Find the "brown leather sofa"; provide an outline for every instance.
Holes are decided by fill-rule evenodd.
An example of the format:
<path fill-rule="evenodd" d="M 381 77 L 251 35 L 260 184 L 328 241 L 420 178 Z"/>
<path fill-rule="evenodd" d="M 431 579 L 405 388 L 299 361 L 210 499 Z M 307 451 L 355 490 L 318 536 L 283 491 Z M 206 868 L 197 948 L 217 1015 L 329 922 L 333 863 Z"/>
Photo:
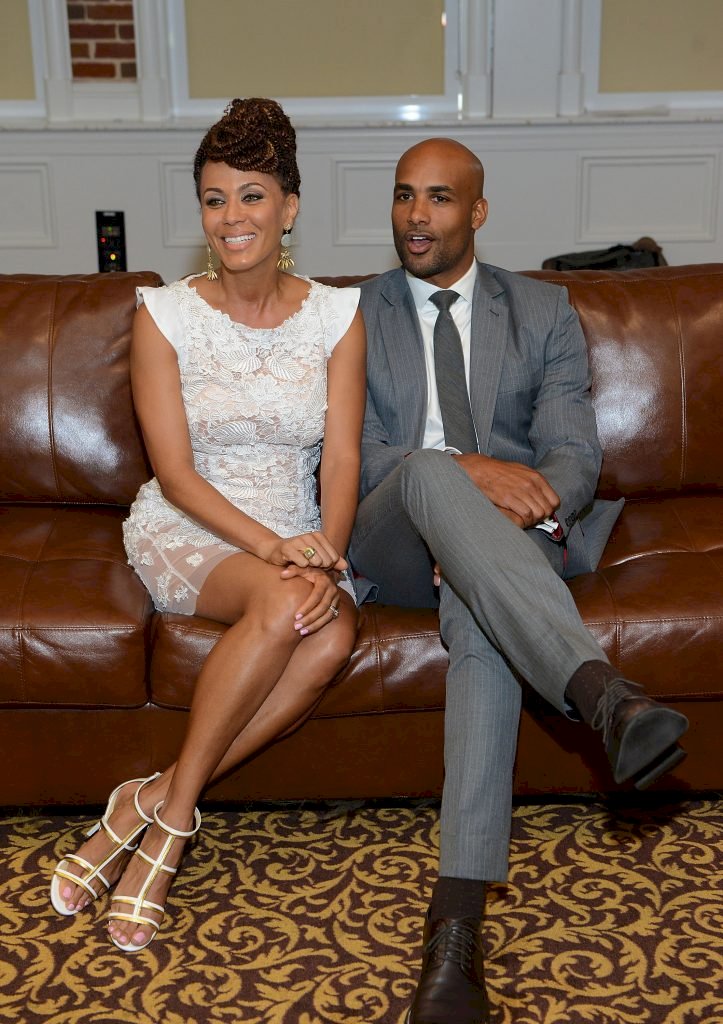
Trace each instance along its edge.
<path fill-rule="evenodd" d="M 149 469 L 132 406 L 128 377 L 128 349 L 136 285 L 160 282 L 154 273 L 84 276 L 9 276 L 0 278 L 0 749 L 0 805 L 98 803 L 121 778 L 145 775 L 172 760 L 183 731 L 197 669 L 224 627 L 204 619 L 155 614 L 144 588 L 126 563 L 120 522 Z M 575 579 L 570 585 L 584 620 L 622 672 L 689 715 L 688 758 L 657 787 L 683 791 L 723 788 L 723 386 L 723 264 L 622 272 L 535 273 L 567 286 L 590 345 L 596 411 L 605 455 L 598 493 L 607 497 L 625 496 L 627 503 L 596 572 Z M 215 799 L 398 796 L 441 791 L 445 657 L 433 612 L 364 606 L 359 640 L 350 663 L 304 727 L 268 749 L 209 791 Z M 604 756 L 587 733 L 526 692 L 516 772 L 517 793 L 614 791 Z"/>

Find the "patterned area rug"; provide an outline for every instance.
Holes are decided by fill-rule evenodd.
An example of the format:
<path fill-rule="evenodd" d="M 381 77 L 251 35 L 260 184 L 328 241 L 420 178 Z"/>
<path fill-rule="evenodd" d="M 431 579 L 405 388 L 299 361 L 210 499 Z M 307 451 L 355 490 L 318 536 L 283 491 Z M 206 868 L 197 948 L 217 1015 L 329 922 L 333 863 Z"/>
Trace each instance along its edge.
<path fill-rule="evenodd" d="M 57 916 L 48 902 L 48 880 L 57 858 L 75 849 L 90 819 L 19 815 L 0 819 L 0 1019 L 8 1024 L 235 1024 L 402 1024 L 415 986 L 423 915 L 435 876 L 439 808 L 429 800 L 390 806 L 356 803 L 207 812 L 201 836 L 184 860 L 160 934 L 145 952 L 122 955 L 105 936 L 106 899 L 75 919 Z M 667 806 L 648 801 L 638 806 L 575 802 L 518 806 L 515 811 L 510 885 L 491 889 L 483 935 L 494 1024 L 723 1024 L 723 799 L 698 799 Z"/>

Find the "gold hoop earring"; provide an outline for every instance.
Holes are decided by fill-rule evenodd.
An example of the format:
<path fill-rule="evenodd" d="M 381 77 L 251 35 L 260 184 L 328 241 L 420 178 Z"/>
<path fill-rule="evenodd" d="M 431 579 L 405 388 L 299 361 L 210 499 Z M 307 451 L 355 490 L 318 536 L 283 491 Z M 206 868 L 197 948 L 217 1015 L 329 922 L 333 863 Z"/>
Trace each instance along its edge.
<path fill-rule="evenodd" d="M 218 279 L 218 274 L 214 266 L 212 256 L 210 245 L 207 245 L 207 265 L 205 273 L 206 276 L 209 281 L 214 281 Z"/>
<path fill-rule="evenodd" d="M 290 252 L 289 247 L 291 243 L 291 233 L 293 225 L 284 228 L 284 233 L 281 239 L 281 250 L 277 264 L 277 268 L 282 271 L 285 271 L 295 266 L 295 264 Z"/>

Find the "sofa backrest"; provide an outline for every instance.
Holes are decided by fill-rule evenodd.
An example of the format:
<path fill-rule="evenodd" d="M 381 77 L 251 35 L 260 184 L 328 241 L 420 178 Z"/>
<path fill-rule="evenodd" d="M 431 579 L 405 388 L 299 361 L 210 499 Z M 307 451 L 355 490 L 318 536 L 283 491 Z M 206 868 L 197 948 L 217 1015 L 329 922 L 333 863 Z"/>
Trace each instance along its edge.
<path fill-rule="evenodd" d="M 162 284 L 158 274 L 148 272 L 58 276 L 40 275 L 0 275 L 0 501 L 129 504 L 151 472 L 132 405 L 128 369 L 130 336 L 137 286 Z M 641 497 L 723 488 L 723 263 L 626 271 L 528 272 L 532 276 L 566 286 L 580 317 L 590 352 L 594 401 L 604 456 L 599 495 Z M 326 283 L 352 285 L 364 277 L 325 278 Z"/>
<path fill-rule="evenodd" d="M 723 489 L 723 264 L 703 264 L 630 271 L 533 272 L 532 276 L 566 286 L 571 301 L 579 315 L 588 345 L 592 376 L 592 393 L 604 458 L 598 492 L 601 496 L 650 497 L 674 493 Z"/>
<path fill-rule="evenodd" d="M 589 349 L 592 378 L 592 393 L 604 456 L 598 494 L 604 497 L 649 497 L 682 492 L 723 488 L 723 263 L 629 271 L 526 272 L 530 276 L 567 287 L 570 299 L 578 312 Z M 319 278 L 327 283 L 350 286 L 365 281 L 366 277 Z"/>
<path fill-rule="evenodd" d="M 60 276 L 38 275 L 0 275 L 0 502 L 38 502 L 130 504 L 140 485 L 152 475 L 144 451 L 140 430 L 134 415 L 129 380 L 129 350 L 136 286 L 162 284 L 158 274 L 147 272 Z"/>

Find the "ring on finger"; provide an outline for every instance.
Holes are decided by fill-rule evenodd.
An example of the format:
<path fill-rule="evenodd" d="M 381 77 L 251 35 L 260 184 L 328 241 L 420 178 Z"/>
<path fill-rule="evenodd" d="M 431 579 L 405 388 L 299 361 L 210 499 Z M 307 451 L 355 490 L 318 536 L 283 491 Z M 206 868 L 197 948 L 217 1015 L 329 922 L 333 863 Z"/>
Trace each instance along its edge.
<path fill-rule="evenodd" d="M 339 608 L 333 605 L 329 605 L 329 610 L 334 619 L 338 618 L 339 614 L 340 614 L 339 609 Z"/>
<path fill-rule="evenodd" d="M 313 558 L 316 553 L 315 548 L 309 546 L 304 549 L 302 553 L 307 560 Z"/>

